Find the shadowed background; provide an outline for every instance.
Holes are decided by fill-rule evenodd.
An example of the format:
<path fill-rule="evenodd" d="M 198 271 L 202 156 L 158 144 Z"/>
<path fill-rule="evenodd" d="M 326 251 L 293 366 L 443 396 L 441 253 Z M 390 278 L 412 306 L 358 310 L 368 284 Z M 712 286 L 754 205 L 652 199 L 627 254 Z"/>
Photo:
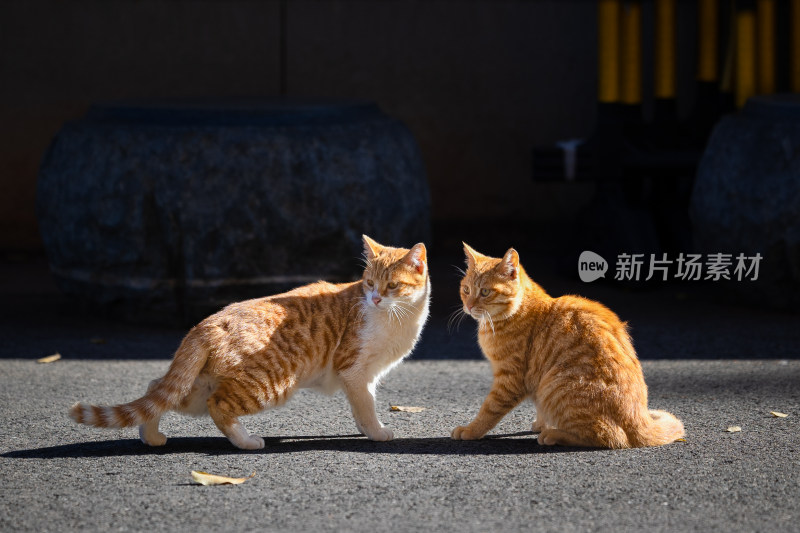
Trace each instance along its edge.
<path fill-rule="evenodd" d="M 574 256 L 568 255 L 588 239 L 582 232 L 619 215 L 614 205 L 589 210 L 598 188 L 596 181 L 534 181 L 532 149 L 565 139 L 590 137 L 598 128 L 598 5 L 614 3 L 583 0 L 259 0 L 79 1 L 10 0 L 0 3 L 0 211 L 0 256 L 5 356 L 40 355 L 66 347 L 85 356 L 168 356 L 184 328 L 171 330 L 157 347 L 149 346 L 135 327 L 87 320 L 67 297 L 59 297 L 46 266 L 34 211 L 38 168 L 50 142 L 65 122 L 83 116 L 92 103 L 119 99 L 233 97 L 300 97 L 355 98 L 375 101 L 386 114 L 405 122 L 419 145 L 431 194 L 434 315 L 419 354 L 424 357 L 477 357 L 472 324 L 463 323 L 460 332 L 448 333 L 445 325 L 456 304 L 458 275 L 452 265 L 462 265 L 461 239 L 489 254 L 502 254 L 510 245 L 518 248 L 528 271 L 554 295 L 576 291 L 602 300 L 632 323 L 642 357 L 719 356 L 787 357 L 799 353 L 792 315 L 741 307 L 716 306 L 709 295 L 714 287 L 688 282 L 634 286 L 618 283 L 576 284 Z M 658 102 L 654 102 L 654 9 L 659 4 L 675 6 L 676 117 L 687 118 L 697 99 L 697 2 L 616 2 L 624 8 L 642 6 L 641 112 L 646 122 L 654 119 Z M 633 233 L 648 226 L 635 216 L 600 228 Z M 788 47 L 779 38 L 777 58 L 785 63 Z M 776 74 L 779 89 L 789 82 L 785 67 Z M 118 332 L 120 343 L 89 343 L 89 338 L 113 339 Z M 634 251 L 618 245 L 612 253 Z M 780 29 L 787 17 L 776 17 Z M 358 269 L 353 249 L 353 272 Z"/>

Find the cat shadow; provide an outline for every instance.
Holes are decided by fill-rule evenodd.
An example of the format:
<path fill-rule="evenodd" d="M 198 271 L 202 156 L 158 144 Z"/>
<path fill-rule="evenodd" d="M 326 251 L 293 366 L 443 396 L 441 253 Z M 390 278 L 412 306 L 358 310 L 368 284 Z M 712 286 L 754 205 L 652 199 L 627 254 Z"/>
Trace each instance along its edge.
<path fill-rule="evenodd" d="M 26 459 L 112 457 L 126 456 L 165 455 L 188 453 L 204 453 L 208 455 L 275 454 L 321 451 L 408 455 L 509 455 L 586 452 L 597 449 L 539 445 L 535 438 L 517 438 L 535 435 L 529 431 L 510 434 L 498 434 L 474 441 L 454 441 L 448 437 L 400 438 L 387 442 L 373 442 L 359 434 L 343 435 L 297 436 L 265 437 L 265 449 L 249 451 L 236 449 L 225 437 L 171 437 L 163 447 L 149 447 L 137 439 L 105 440 L 13 451 L 2 453 L 0 457 Z"/>

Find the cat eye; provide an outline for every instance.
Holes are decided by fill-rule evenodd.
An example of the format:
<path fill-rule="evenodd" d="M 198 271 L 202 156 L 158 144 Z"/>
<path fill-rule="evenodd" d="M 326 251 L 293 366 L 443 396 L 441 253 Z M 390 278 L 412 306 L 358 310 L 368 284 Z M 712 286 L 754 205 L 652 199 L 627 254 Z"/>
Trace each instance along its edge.
<path fill-rule="evenodd" d="M 371 280 L 367 280 L 366 283 L 368 287 L 372 288 L 374 286 L 374 282 Z"/>
<path fill-rule="evenodd" d="M 396 282 L 392 282 L 388 283 L 387 287 L 392 290 L 397 288 L 398 287 L 398 283 Z"/>
<path fill-rule="evenodd" d="M 490 294 L 491 290 L 485 288 L 480 290 L 480 295 L 484 297 L 488 296 Z"/>
<path fill-rule="evenodd" d="M 469 294 L 470 292 L 470 290 L 468 286 L 463 286 L 462 289 L 465 294 Z"/>

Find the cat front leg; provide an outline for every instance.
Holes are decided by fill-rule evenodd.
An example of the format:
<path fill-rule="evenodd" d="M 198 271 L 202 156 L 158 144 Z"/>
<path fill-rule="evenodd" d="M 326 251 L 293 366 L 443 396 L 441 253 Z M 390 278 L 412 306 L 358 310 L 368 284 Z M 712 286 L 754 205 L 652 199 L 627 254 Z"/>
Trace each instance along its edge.
<path fill-rule="evenodd" d="M 544 409 L 537 405 L 536 404 L 535 400 L 533 401 L 536 412 L 536 419 L 532 422 L 531 431 L 534 433 L 539 433 L 545 430 L 551 426 L 549 425 L 545 414 Z"/>
<path fill-rule="evenodd" d="M 458 426 L 451 432 L 451 438 L 455 440 L 474 440 L 482 438 L 485 434 L 495 427 L 502 418 L 522 401 L 523 396 L 502 379 L 495 378 L 492 388 L 474 420 L 466 426 Z"/>
<path fill-rule="evenodd" d="M 537 415 L 537 417 L 533 422 L 531 427 L 531 431 L 534 433 L 539 433 L 545 429 L 546 425 L 540 415 Z"/>
<path fill-rule="evenodd" d="M 376 441 L 388 441 L 393 439 L 393 433 L 390 429 L 383 427 L 379 420 L 376 413 L 374 396 L 366 382 L 357 379 L 351 380 L 345 379 L 343 385 L 349 403 L 358 429 L 371 440 Z"/>

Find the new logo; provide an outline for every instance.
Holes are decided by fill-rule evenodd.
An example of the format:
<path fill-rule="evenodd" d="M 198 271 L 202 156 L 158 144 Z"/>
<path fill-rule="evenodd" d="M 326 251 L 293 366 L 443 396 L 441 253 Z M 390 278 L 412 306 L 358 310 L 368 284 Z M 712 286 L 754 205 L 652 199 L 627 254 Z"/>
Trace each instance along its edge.
<path fill-rule="evenodd" d="M 608 269 L 608 264 L 603 257 L 591 251 L 584 251 L 579 255 L 578 269 L 580 279 L 584 282 L 592 282 L 604 276 Z"/>

